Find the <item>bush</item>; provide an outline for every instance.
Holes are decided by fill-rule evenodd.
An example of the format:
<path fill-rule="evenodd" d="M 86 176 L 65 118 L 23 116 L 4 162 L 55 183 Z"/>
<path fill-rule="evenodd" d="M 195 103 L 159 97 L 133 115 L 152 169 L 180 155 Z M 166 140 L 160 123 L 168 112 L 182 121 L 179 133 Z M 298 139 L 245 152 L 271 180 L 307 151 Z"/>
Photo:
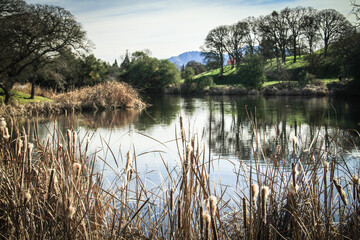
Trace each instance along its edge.
<path fill-rule="evenodd" d="M 244 85 L 245 87 L 250 88 L 259 89 L 265 81 L 266 79 L 264 66 L 264 62 L 262 57 L 258 55 L 254 55 L 252 56 L 247 56 L 245 59 L 245 63 L 244 65 L 240 65 L 240 67 L 238 71 L 238 75 L 240 80 L 240 83 Z"/>
<path fill-rule="evenodd" d="M 300 85 L 304 85 L 308 84 L 314 80 L 315 78 L 315 76 L 311 74 L 310 74 L 304 69 L 300 70 L 296 75 L 296 80 Z"/>
<path fill-rule="evenodd" d="M 213 78 L 210 76 L 203 76 L 205 77 L 198 78 L 196 84 L 197 85 L 197 89 L 200 90 L 201 88 L 201 90 L 206 88 L 209 87 L 213 86 L 214 84 Z"/>

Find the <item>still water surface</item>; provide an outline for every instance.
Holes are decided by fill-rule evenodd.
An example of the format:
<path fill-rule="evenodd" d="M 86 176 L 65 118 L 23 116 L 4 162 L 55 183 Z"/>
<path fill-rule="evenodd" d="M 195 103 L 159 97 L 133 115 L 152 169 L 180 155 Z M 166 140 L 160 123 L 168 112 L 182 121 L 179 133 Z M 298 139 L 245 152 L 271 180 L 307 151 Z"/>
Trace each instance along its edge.
<path fill-rule="evenodd" d="M 176 140 L 180 135 L 180 126 L 179 117 L 183 117 L 187 134 L 196 137 L 201 144 L 205 159 L 209 159 L 209 139 L 211 139 L 211 158 L 213 162 L 213 180 L 221 180 L 224 185 L 233 185 L 236 180 L 234 172 L 239 172 L 240 161 L 251 164 L 255 159 L 268 160 L 276 153 L 285 161 L 290 162 L 294 160 L 292 140 L 295 136 L 297 140 L 296 149 L 297 153 L 307 152 L 314 139 L 319 140 L 315 143 L 319 149 L 330 148 L 332 152 L 343 156 L 350 164 L 352 171 L 358 171 L 358 138 L 356 133 L 359 129 L 360 111 L 357 100 L 346 100 L 326 98 L 242 96 L 243 97 L 213 96 L 202 97 L 154 96 L 149 101 L 150 107 L 141 112 L 133 110 L 100 112 L 58 117 L 56 121 L 43 121 L 41 133 L 45 134 L 54 124 L 65 132 L 70 126 L 79 133 L 80 139 L 91 138 L 90 151 L 106 161 L 108 166 L 99 160 L 97 164 L 98 169 L 103 170 L 110 182 L 115 175 L 109 166 L 120 171 L 126 160 L 126 153 L 130 150 L 136 157 L 137 172 L 144 178 L 146 184 L 158 186 L 167 175 L 164 163 L 171 169 L 180 165 Z M 331 136 L 336 136 L 338 143 L 344 147 L 339 148 L 331 145 Z M 260 147 L 256 149 L 256 138 L 258 143 Z"/>

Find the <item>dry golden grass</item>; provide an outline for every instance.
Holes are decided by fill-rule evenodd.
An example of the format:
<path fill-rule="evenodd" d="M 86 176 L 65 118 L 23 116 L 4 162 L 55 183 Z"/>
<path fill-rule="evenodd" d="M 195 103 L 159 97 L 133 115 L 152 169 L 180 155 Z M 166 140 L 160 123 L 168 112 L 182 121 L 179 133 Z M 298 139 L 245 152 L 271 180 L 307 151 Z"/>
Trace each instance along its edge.
<path fill-rule="evenodd" d="M 214 172 L 212 155 L 207 152 L 197 133 L 186 129 L 183 119 L 180 117 L 180 130 L 177 142 L 180 165 L 172 169 L 164 162 L 164 168 L 168 174 L 159 186 L 149 188 L 138 174 L 135 152 L 129 151 L 123 160 L 117 159 L 111 149 L 104 149 L 112 154 L 118 169 L 113 169 L 115 177 L 111 182 L 105 181 L 101 171 L 95 171 L 95 160 L 100 161 L 112 168 L 106 161 L 88 152 L 88 142 L 78 138 L 76 131 L 68 130 L 64 137 L 55 127 L 47 139 L 38 139 L 35 120 L 35 133 L 26 132 L 13 118 L 0 119 L 0 197 L 0 236 L 5 239 L 220 239 L 329 239 L 333 238 L 356 239 L 360 236 L 358 215 L 359 197 L 358 177 L 354 176 L 346 161 L 339 155 L 334 154 L 333 147 L 341 151 L 341 146 L 336 142 L 337 136 L 329 136 L 329 142 L 322 144 L 324 139 L 318 134 L 304 152 L 298 145 L 301 139 L 293 142 L 289 139 L 290 159 L 283 152 L 282 145 L 278 145 L 275 152 L 270 156 L 265 156 L 255 119 L 249 116 L 253 126 L 253 146 L 255 163 L 247 163 L 240 160 L 233 165 L 240 167 L 236 174 L 239 184 L 233 186 L 235 194 L 229 196 L 227 187 L 213 181 Z M 336 172 L 341 173 L 341 180 L 336 176 Z"/>
<path fill-rule="evenodd" d="M 25 104 L 18 104 L 16 101 L 9 105 L 2 104 L 0 107 L 0 115 L 7 116 L 7 115 L 14 116 L 25 116 L 50 115 L 73 112 L 86 111 L 93 111 L 111 109 L 124 109 L 128 108 L 137 109 L 142 109 L 146 107 L 146 105 L 141 99 L 137 91 L 133 88 L 125 83 L 117 82 L 107 82 L 91 87 L 86 87 L 66 93 L 57 94 L 54 92 L 49 92 L 41 89 L 42 93 L 54 101 L 48 102 L 33 102 Z M 29 86 L 31 85 L 27 84 L 23 86 L 18 85 L 14 88 L 25 92 L 30 91 Z"/>

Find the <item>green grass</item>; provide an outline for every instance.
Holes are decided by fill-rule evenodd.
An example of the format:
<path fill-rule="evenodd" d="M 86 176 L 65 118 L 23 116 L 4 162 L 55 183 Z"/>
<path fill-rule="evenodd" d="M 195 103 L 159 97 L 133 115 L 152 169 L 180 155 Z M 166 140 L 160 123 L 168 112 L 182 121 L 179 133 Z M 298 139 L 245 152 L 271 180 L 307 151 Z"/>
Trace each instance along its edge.
<path fill-rule="evenodd" d="M 290 56 L 286 57 L 286 61 L 284 62 L 287 64 L 283 64 L 281 65 L 283 69 L 289 70 L 294 69 L 306 67 L 306 66 L 308 63 L 305 59 L 305 55 L 300 56 L 302 57 L 297 57 L 296 62 L 295 64 L 293 61 L 293 56 Z M 267 60 L 265 67 L 266 70 L 269 71 L 273 71 L 277 70 L 276 61 L 275 57 L 274 59 L 271 60 Z M 281 59 L 278 60 L 281 61 Z"/>
<path fill-rule="evenodd" d="M 206 76 L 212 76 L 216 87 L 217 86 L 225 86 L 223 85 L 232 86 L 242 86 L 237 82 L 239 82 L 237 78 L 236 72 L 236 68 L 231 69 L 231 66 L 224 66 L 223 80 L 220 80 L 220 68 L 209 71 L 195 76 L 194 79 L 197 79 Z M 280 64 L 284 70 L 292 70 L 306 67 L 308 63 L 306 59 L 306 55 L 301 55 L 303 56 L 297 57 L 295 64 L 293 61 L 295 59 L 291 56 L 286 57 L 286 64 Z M 266 65 L 265 63 L 265 68 L 267 72 L 276 71 L 277 69 L 276 62 L 275 58 L 271 60 L 267 60 Z M 338 81 L 338 78 L 322 78 L 318 79 L 326 84 Z M 264 83 L 262 87 L 264 87 L 275 84 L 279 83 L 281 81 L 270 81 Z"/>
<path fill-rule="evenodd" d="M 52 100 L 48 98 L 39 96 L 35 96 L 34 99 L 29 99 L 30 95 L 19 91 L 12 90 L 11 92 L 12 96 L 11 101 L 15 101 L 20 104 L 26 104 L 32 102 L 51 102 Z M 5 98 L 5 95 L 2 89 L 0 87 L 0 102 L 3 102 Z"/>

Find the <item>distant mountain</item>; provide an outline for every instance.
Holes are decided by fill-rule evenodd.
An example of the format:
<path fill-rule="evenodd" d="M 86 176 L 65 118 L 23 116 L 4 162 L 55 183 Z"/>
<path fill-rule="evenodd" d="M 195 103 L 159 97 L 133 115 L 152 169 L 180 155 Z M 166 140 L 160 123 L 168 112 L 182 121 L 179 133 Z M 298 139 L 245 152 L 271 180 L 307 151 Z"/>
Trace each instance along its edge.
<path fill-rule="evenodd" d="M 204 57 L 202 56 L 200 51 L 190 51 L 181 54 L 177 56 L 170 57 L 168 60 L 172 63 L 179 68 L 182 66 L 187 64 L 188 62 L 193 61 L 199 62 L 204 64 Z"/>
<path fill-rule="evenodd" d="M 182 67 L 180 66 L 186 65 L 188 62 L 193 61 L 199 62 L 203 64 L 205 64 L 204 57 L 202 56 L 200 51 L 190 51 L 181 54 L 177 56 L 170 57 L 168 60 L 172 63 L 179 69 Z M 228 59 L 229 59 L 227 54 L 225 54 L 224 57 L 224 65 L 227 63 Z"/>

